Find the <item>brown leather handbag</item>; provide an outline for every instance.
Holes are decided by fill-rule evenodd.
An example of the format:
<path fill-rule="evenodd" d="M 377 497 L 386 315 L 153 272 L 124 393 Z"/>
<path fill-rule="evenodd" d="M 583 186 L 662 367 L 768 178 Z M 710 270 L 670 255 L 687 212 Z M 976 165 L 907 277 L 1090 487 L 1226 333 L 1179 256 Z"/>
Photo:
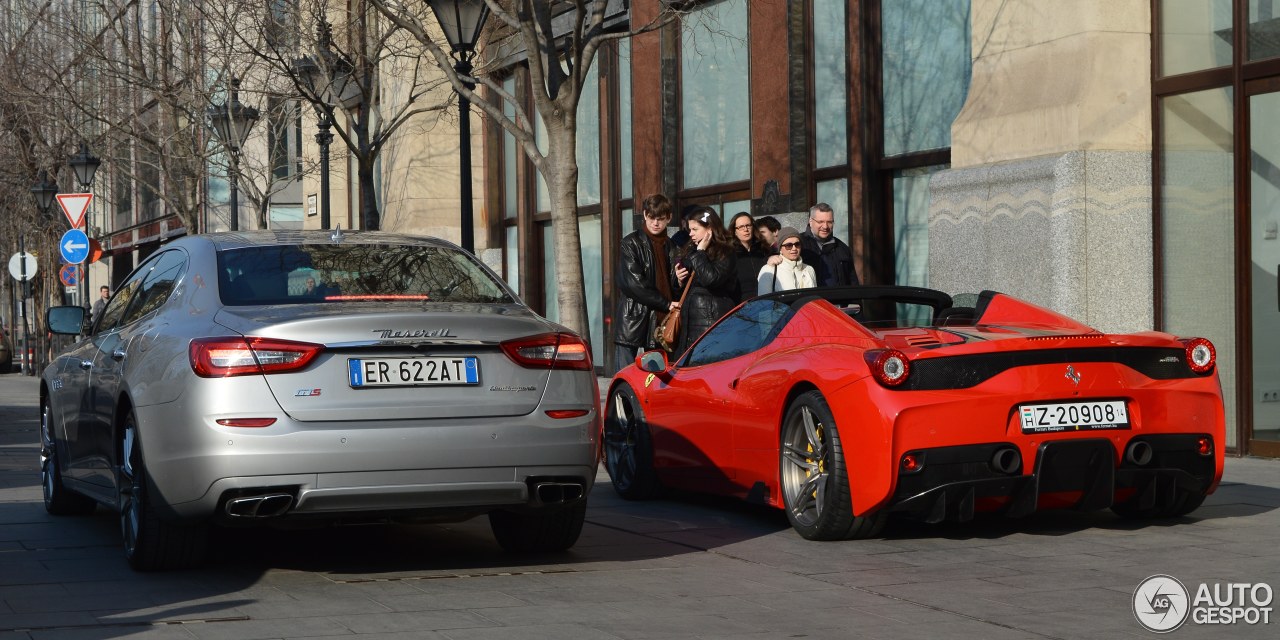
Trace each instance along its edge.
<path fill-rule="evenodd" d="M 679 301 L 680 306 L 670 311 L 657 326 L 654 331 L 654 340 L 659 347 L 668 352 L 674 352 L 679 333 L 681 310 L 685 301 L 694 278 L 694 272 L 691 270 Z"/>

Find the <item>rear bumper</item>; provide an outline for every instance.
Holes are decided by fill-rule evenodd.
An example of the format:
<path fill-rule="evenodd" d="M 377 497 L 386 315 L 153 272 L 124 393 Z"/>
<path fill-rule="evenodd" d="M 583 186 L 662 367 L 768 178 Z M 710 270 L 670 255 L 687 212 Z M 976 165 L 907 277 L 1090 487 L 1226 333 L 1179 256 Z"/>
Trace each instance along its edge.
<path fill-rule="evenodd" d="M 1197 452 L 1198 439 L 1210 434 L 1156 434 L 1133 438 L 1130 442 L 1143 442 L 1151 446 L 1151 461 L 1141 466 L 1123 458 L 1108 438 L 1078 439 L 1043 442 L 1035 451 L 1034 461 L 1022 460 L 1017 469 L 1004 473 L 991 463 L 1000 450 L 1017 450 L 1013 443 L 1003 442 L 915 450 L 911 452 L 923 464 L 915 473 L 901 472 L 889 510 L 928 522 L 971 520 L 976 512 L 989 511 L 1017 518 L 1045 508 L 1102 509 L 1127 502 L 1147 507 L 1172 505 L 1179 492 L 1206 494 L 1214 488 L 1217 475 L 1214 454 L 1202 455 Z M 1214 441 L 1215 450 L 1226 443 Z"/>

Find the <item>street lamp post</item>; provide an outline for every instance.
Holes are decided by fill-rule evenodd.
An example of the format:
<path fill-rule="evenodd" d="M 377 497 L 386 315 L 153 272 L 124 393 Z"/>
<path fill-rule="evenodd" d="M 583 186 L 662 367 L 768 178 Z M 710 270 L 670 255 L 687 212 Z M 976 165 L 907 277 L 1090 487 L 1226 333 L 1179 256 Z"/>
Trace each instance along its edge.
<path fill-rule="evenodd" d="M 20 312 L 23 322 L 23 339 L 22 370 L 25 375 L 34 375 L 35 371 L 30 342 L 30 326 L 28 322 L 26 311 L 26 300 L 30 294 L 25 259 L 22 258 L 20 272 Z M 30 188 L 36 200 L 37 206 L 43 217 L 47 218 L 58 190 L 56 182 L 49 179 L 47 171 L 42 169 L 38 175 L 39 181 Z M 20 254 L 25 255 L 25 234 L 20 234 Z"/>
<path fill-rule="evenodd" d="M 84 192 L 89 192 L 92 183 L 97 170 L 101 164 L 101 159 L 91 154 L 86 143 L 81 142 L 79 152 L 69 157 L 68 162 Z M 87 291 L 88 268 L 87 264 L 81 267 L 81 272 L 78 284 L 78 296 L 81 306 L 88 306 Z M 84 224 L 86 236 L 88 235 L 90 213 L 86 211 L 84 218 Z"/>
<path fill-rule="evenodd" d="M 294 70 L 312 96 L 318 100 L 311 103 L 317 115 L 317 132 L 315 139 L 319 147 L 320 169 L 320 203 L 321 229 L 329 229 L 331 220 L 330 197 L 330 182 L 329 147 L 333 140 L 333 135 L 330 131 L 332 124 L 331 81 L 310 56 L 305 56 L 294 62 Z"/>
<path fill-rule="evenodd" d="M 475 55 L 475 46 L 490 10 L 483 0 L 425 0 L 432 10 L 450 45 L 455 62 L 455 71 L 468 89 L 474 89 L 476 84 L 469 79 L 473 70 L 472 61 Z M 459 113 L 461 193 L 461 234 L 462 248 L 474 253 L 474 231 L 471 166 L 470 103 L 465 94 L 459 91 Z"/>
<path fill-rule="evenodd" d="M 241 103 L 238 98 L 239 80 L 232 76 L 230 83 L 230 97 L 224 104 L 207 108 L 207 116 L 211 129 L 230 154 L 230 174 L 229 178 L 230 198 L 230 231 L 238 231 L 239 223 L 238 182 L 239 174 L 238 169 L 239 153 L 248 137 L 250 131 L 259 116 L 258 110 Z"/>

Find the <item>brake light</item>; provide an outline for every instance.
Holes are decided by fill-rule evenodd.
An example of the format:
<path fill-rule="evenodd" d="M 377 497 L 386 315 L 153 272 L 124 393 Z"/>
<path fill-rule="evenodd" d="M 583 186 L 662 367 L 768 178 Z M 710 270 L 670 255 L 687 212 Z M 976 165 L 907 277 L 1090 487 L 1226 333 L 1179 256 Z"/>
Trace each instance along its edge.
<path fill-rule="evenodd" d="M 896 349 L 885 349 L 881 350 L 872 350 L 865 353 L 865 357 L 870 368 L 872 374 L 878 382 L 887 387 L 896 387 L 905 382 L 910 373 L 910 362 L 906 355 Z"/>
<path fill-rule="evenodd" d="M 275 339 L 248 337 L 195 338 L 190 344 L 189 357 L 193 371 L 200 377 L 228 377 L 245 375 L 279 373 L 303 369 L 324 349 L 323 345 Z"/>
<path fill-rule="evenodd" d="M 505 341 L 500 345 L 505 354 L 513 361 L 523 367 L 538 369 L 542 368 L 592 371 L 593 366 L 586 343 L 577 335 L 566 333 L 549 333 Z"/>
<path fill-rule="evenodd" d="M 1206 436 L 1200 436 L 1197 441 L 1197 453 L 1202 456 L 1213 455 L 1213 442 L 1211 438 Z"/>
<path fill-rule="evenodd" d="M 238 418 L 236 419 L 217 419 L 216 422 L 220 425 L 225 426 L 251 428 L 259 428 L 268 427 L 272 425 L 276 422 L 276 418 Z"/>
<path fill-rule="evenodd" d="M 1216 351 L 1213 345 L 1209 340 L 1201 338 L 1182 340 L 1186 351 L 1186 360 L 1192 371 L 1198 374 L 1205 374 L 1212 370 L 1216 361 Z"/>

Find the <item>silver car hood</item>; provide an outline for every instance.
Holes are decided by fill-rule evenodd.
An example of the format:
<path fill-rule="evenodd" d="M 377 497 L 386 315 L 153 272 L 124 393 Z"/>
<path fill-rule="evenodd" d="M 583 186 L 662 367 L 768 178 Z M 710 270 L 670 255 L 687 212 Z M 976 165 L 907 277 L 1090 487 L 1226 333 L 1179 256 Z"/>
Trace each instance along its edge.
<path fill-rule="evenodd" d="M 516 305 L 386 303 L 324 304 L 223 308 L 214 321 L 237 334 L 325 344 L 325 351 L 303 371 L 263 375 L 281 408 L 294 419 L 305 421 L 364 421 L 374 415 L 387 420 L 524 415 L 536 410 L 547 390 L 550 370 L 520 367 L 501 351 L 500 342 L 564 329 Z M 439 357 L 475 357 L 479 374 L 479 383 L 355 388 L 348 373 L 358 360 Z"/>

